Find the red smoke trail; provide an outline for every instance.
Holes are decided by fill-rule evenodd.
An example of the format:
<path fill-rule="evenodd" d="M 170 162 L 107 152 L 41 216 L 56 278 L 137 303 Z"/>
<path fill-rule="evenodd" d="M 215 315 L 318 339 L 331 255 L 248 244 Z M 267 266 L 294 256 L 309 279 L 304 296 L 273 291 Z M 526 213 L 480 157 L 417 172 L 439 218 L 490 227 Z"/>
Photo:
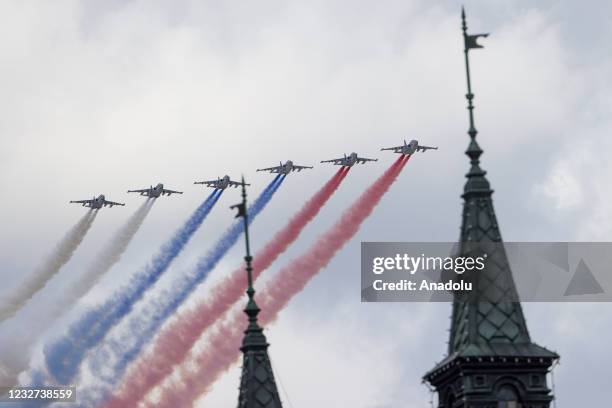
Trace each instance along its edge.
<path fill-rule="evenodd" d="M 245 281 L 244 268 L 242 265 L 222 281 L 200 303 L 169 323 L 157 336 L 153 347 L 136 361 L 130 368 L 117 393 L 104 404 L 105 408 L 115 408 L 130 406 L 137 406 L 138 401 L 168 375 L 172 372 L 174 366 L 181 363 L 203 332 L 228 311 L 240 298 L 244 293 Z M 259 252 L 255 255 L 253 265 L 253 275 L 255 279 L 266 269 L 296 240 L 303 229 L 316 215 L 337 189 L 350 169 L 343 167 L 294 215 L 286 226 L 276 234 L 270 242 Z"/>
<path fill-rule="evenodd" d="M 345 211 L 339 221 L 315 242 L 309 250 L 280 270 L 259 294 L 256 299 L 262 310 L 260 322 L 265 326 L 275 319 L 280 311 L 292 297 L 301 291 L 311 278 L 327 265 L 332 258 L 357 231 L 362 223 L 371 213 L 382 197 L 400 173 L 410 156 L 402 156 L 362 194 L 354 204 Z M 238 358 L 245 321 L 244 315 L 238 312 L 217 326 L 215 330 L 209 337 L 207 347 L 189 360 L 189 364 L 182 364 L 179 379 L 169 378 L 162 388 L 160 398 L 152 405 L 159 407 L 189 406 L 200 396 L 206 392 L 216 379 L 228 369 Z"/>

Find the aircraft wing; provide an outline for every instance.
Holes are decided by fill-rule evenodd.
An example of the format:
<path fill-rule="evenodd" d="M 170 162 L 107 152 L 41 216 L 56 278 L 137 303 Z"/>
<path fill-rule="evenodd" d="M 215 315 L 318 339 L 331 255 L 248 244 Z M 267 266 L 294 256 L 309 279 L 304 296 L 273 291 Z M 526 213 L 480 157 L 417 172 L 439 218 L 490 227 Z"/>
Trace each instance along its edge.
<path fill-rule="evenodd" d="M 260 169 L 257 169 L 258 173 L 260 171 L 268 171 L 271 173 L 278 173 L 281 171 L 282 167 L 283 166 L 275 166 L 277 167 L 272 167 Z"/>
<path fill-rule="evenodd" d="M 166 189 L 162 189 L 162 194 L 168 194 L 166 195 L 177 194 L 183 194 L 183 192 L 171 190 Z"/>
<path fill-rule="evenodd" d="M 403 146 L 395 146 L 397 147 L 381 148 L 381 151 L 394 151 L 395 153 L 403 151 L 402 150 Z"/>
<path fill-rule="evenodd" d="M 70 201 L 70 203 L 85 204 L 90 204 L 95 200 L 72 200 L 74 201 Z"/>
<path fill-rule="evenodd" d="M 103 205 L 106 206 L 108 206 L 107 205 L 111 207 L 116 206 L 125 206 L 125 204 L 111 201 L 105 200 Z"/>
<path fill-rule="evenodd" d="M 293 165 L 293 169 L 299 172 L 302 170 L 307 169 L 311 169 L 314 167 L 312 166 L 305 166 Z"/>
<path fill-rule="evenodd" d="M 242 184 L 241 182 L 237 182 L 233 181 L 230 180 L 229 182 L 229 186 L 232 186 L 236 188 L 239 186 L 243 185 Z M 250 186 L 250 184 L 246 183 L 245 182 L 245 186 Z"/>
<path fill-rule="evenodd" d="M 128 190 L 128 193 L 146 193 L 150 191 L 150 189 L 141 189 L 137 190 Z"/>
<path fill-rule="evenodd" d="M 210 181 L 197 181 L 193 183 L 196 184 L 202 184 L 207 186 L 208 187 L 216 187 L 218 180 L 212 180 Z"/>
<path fill-rule="evenodd" d="M 418 151 L 425 152 L 427 150 L 436 150 L 439 148 L 437 147 L 433 147 L 418 145 L 417 148 L 417 153 Z"/>
<path fill-rule="evenodd" d="M 340 158 L 338 159 L 334 159 L 321 161 L 321 163 L 332 163 L 338 165 L 342 164 L 344 162 L 345 158 Z"/>
<path fill-rule="evenodd" d="M 371 162 L 369 161 L 374 162 L 378 160 L 376 159 L 364 158 L 358 157 L 356 159 L 358 163 L 362 163 Z"/>

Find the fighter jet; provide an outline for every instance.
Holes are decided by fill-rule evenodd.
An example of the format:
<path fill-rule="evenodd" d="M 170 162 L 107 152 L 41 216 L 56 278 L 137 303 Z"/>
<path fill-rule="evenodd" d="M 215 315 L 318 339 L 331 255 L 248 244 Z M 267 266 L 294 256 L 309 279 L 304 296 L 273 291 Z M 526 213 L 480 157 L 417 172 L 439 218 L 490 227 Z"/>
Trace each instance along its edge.
<path fill-rule="evenodd" d="M 204 181 L 194 182 L 194 184 L 202 184 L 206 186 L 211 188 L 224 190 L 228 187 L 232 187 L 232 186 L 236 188 L 243 183 L 232 181 L 228 175 L 226 175 L 222 178 L 217 178 L 217 180 Z M 244 185 L 250 185 L 249 183 Z"/>
<path fill-rule="evenodd" d="M 363 163 L 361 164 L 371 161 L 373 162 L 378 160 L 376 159 L 362 158 L 357 155 L 357 153 L 353 152 L 348 157 L 345 153 L 343 158 L 334 159 L 321 161 L 321 163 L 332 163 L 333 165 L 337 165 L 350 167 L 357 163 Z"/>
<path fill-rule="evenodd" d="M 112 208 L 114 206 L 123 206 L 126 204 L 106 200 L 104 195 L 100 194 L 97 198 L 95 197 L 90 200 L 86 200 L 70 201 L 72 203 L 82 204 L 82 206 L 87 207 L 93 209 L 99 209 L 108 206 Z"/>
<path fill-rule="evenodd" d="M 275 173 L 282 174 L 286 175 L 293 171 L 299 172 L 304 169 L 312 169 L 312 166 L 304 166 L 294 165 L 292 161 L 288 160 L 284 165 L 281 161 L 279 166 L 261 169 L 257 169 L 257 171 L 268 171 L 273 174 Z"/>
<path fill-rule="evenodd" d="M 161 196 L 167 195 L 169 196 L 173 194 L 183 194 L 183 192 L 165 189 L 163 183 L 158 183 L 155 187 L 151 186 L 147 189 L 135 190 L 128 190 L 128 193 L 140 193 L 141 196 L 145 196 L 153 198 L 157 198 Z"/>
<path fill-rule="evenodd" d="M 416 152 L 424 152 L 427 150 L 437 150 L 439 147 L 432 147 L 419 145 L 418 140 L 412 140 L 408 145 L 404 139 L 404 144 L 401 146 L 392 147 L 388 148 L 382 148 L 381 151 L 387 150 L 391 150 L 396 153 L 407 155 L 411 155 Z"/>

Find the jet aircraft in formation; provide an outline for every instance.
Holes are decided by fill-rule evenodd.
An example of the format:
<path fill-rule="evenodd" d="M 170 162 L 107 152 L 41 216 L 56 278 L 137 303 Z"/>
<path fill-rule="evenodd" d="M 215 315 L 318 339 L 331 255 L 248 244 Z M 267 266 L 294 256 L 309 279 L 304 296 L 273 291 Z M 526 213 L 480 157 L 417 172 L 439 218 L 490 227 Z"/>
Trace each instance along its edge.
<path fill-rule="evenodd" d="M 106 200 L 104 195 L 101 194 L 97 197 L 95 197 L 89 200 L 84 200 L 70 201 L 70 203 L 82 204 L 82 206 L 87 207 L 93 209 L 99 209 L 108 206 L 112 208 L 114 206 L 123 206 L 126 204 Z"/>
<path fill-rule="evenodd" d="M 417 152 L 424 152 L 428 150 L 437 150 L 439 147 L 434 147 L 419 145 L 418 140 L 412 140 L 407 144 L 405 139 L 403 145 L 381 149 L 383 152 L 387 150 L 406 155 L 411 155 Z M 357 153 L 353 152 L 350 155 L 335 159 L 321 161 L 321 163 L 331 163 L 335 165 L 350 167 L 356 164 L 362 164 L 368 162 L 374 162 L 378 159 L 359 157 Z M 133 190 L 128 190 L 128 193 L 138 193 L 143 196 L 155 198 L 166 195 L 179 194 L 183 194 L 183 192 L 173 190 L 165 189 L 163 183 L 158 183 L 155 187 L 151 186 L 147 189 Z M 257 169 L 257 171 L 266 171 L 271 173 L 286 175 L 294 171 L 300 172 L 301 170 L 314 168 L 311 166 L 305 166 L 295 165 L 291 160 L 287 160 L 284 164 L 280 162 L 279 166 Z M 70 203 L 76 203 L 92 209 L 99 209 L 103 207 L 123 206 L 126 204 L 106 200 L 104 195 L 100 195 L 89 200 L 70 201 Z M 233 181 L 227 174 L 223 177 L 215 180 L 201 181 L 194 182 L 194 184 L 201 184 L 211 188 L 223 190 L 229 187 L 237 187 L 243 184 L 242 182 Z"/>
<path fill-rule="evenodd" d="M 202 184 L 206 186 L 211 188 L 224 190 L 228 187 L 234 187 L 236 188 L 243 184 L 240 182 L 232 181 L 228 175 L 226 175 L 222 178 L 217 178 L 217 180 L 204 181 L 194 182 L 194 184 Z M 249 183 L 244 185 L 250 185 Z"/>
<path fill-rule="evenodd" d="M 141 196 L 146 196 L 152 198 L 157 198 L 161 196 L 167 195 L 169 196 L 173 194 L 183 194 L 183 192 L 165 189 L 163 183 L 158 183 L 155 187 L 151 186 L 147 189 L 133 190 L 128 190 L 128 193 L 140 193 Z"/>
<path fill-rule="evenodd" d="M 312 169 L 312 166 L 305 166 L 295 165 L 290 159 L 284 164 L 280 162 L 279 166 L 261 169 L 257 169 L 257 171 L 268 171 L 272 174 L 277 173 L 286 175 L 293 171 L 299 172 L 304 169 Z"/>
<path fill-rule="evenodd" d="M 424 152 L 427 150 L 437 150 L 439 147 L 432 147 L 419 145 L 419 142 L 416 140 L 412 140 L 407 144 L 404 139 L 404 144 L 400 146 L 385 148 L 381 148 L 381 151 L 390 150 L 396 153 L 407 155 L 411 155 L 416 152 Z"/>
<path fill-rule="evenodd" d="M 338 165 L 342 166 L 351 167 L 355 164 L 359 163 L 363 164 L 367 162 L 374 162 L 378 159 L 363 158 L 359 157 L 357 153 L 353 152 L 348 156 L 344 153 L 344 157 L 336 159 L 326 160 L 320 162 L 323 163 L 331 163 L 334 165 Z"/>

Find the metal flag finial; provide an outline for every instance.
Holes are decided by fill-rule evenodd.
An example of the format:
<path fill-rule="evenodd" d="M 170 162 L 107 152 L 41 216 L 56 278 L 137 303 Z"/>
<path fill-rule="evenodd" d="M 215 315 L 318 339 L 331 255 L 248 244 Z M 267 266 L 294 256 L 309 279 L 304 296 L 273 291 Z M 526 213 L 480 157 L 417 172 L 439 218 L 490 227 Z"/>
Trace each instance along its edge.
<path fill-rule="evenodd" d="M 488 182 L 485 177 L 486 172 L 480 168 L 480 163 L 479 159 L 483 152 L 476 140 L 477 133 L 474 117 L 474 107 L 473 103 L 474 95 L 472 91 L 469 60 L 469 49 L 482 48 L 477 42 L 477 38 L 489 36 L 485 34 L 470 35 L 467 31 L 467 25 L 465 9 L 462 6 L 462 26 L 464 41 L 464 50 L 467 85 L 467 92 L 465 96 L 468 102 L 469 124 L 468 134 L 470 138 L 468 147 L 465 153 L 470 159 L 471 166 L 470 170 L 466 176 L 468 179 L 464 188 L 464 194 L 475 192 L 482 192 L 491 193 Z"/>
<path fill-rule="evenodd" d="M 248 228 L 249 224 L 248 217 L 247 200 L 246 185 L 244 177 L 243 175 L 240 183 L 242 191 L 242 202 L 231 206 L 230 209 L 237 209 L 237 213 L 236 218 L 242 218 L 244 225 L 245 240 L 246 254 L 244 258 L 246 263 L 247 278 L 248 284 L 247 293 L 251 301 L 253 301 L 254 289 L 253 290 L 252 267 L 251 263 L 252 261 L 252 257 L 250 253 L 250 247 L 249 232 Z"/>
<path fill-rule="evenodd" d="M 465 10 L 462 5 L 462 25 L 464 41 L 464 48 L 466 72 L 467 84 L 467 91 L 466 98 L 468 101 L 468 106 L 470 127 L 468 133 L 473 141 L 477 134 L 474 122 L 474 116 L 473 112 L 474 108 L 473 103 L 474 95 L 472 92 L 469 59 L 469 49 L 482 48 L 484 47 L 476 42 L 479 37 L 487 37 L 489 33 L 472 35 L 467 33 L 467 26 Z"/>
<path fill-rule="evenodd" d="M 464 47 L 466 53 L 470 49 L 485 48 L 477 42 L 478 38 L 482 37 L 484 38 L 488 37 L 489 33 L 483 33 L 479 34 L 471 35 L 467 33 L 467 23 L 465 9 L 462 5 L 462 14 L 461 12 L 462 20 L 462 26 L 464 38 Z"/>
<path fill-rule="evenodd" d="M 244 176 L 242 176 L 240 186 L 241 184 L 242 195 L 243 201 L 240 203 L 231 206 L 230 209 L 237 209 L 237 213 L 235 217 L 236 218 L 246 218 L 247 216 L 246 205 L 246 185 L 249 185 L 245 183 Z"/>

